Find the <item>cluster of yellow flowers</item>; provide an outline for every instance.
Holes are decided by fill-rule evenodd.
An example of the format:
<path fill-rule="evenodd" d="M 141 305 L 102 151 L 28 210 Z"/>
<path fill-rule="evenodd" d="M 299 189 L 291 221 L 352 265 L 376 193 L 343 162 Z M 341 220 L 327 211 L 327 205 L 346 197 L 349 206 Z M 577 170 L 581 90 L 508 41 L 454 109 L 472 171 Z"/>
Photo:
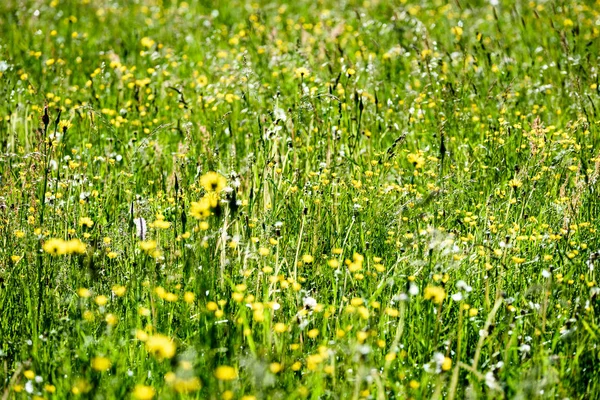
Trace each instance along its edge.
<path fill-rule="evenodd" d="M 197 219 L 204 219 L 211 215 L 212 210 L 217 208 L 219 199 L 219 195 L 224 189 L 227 183 L 226 178 L 219 173 L 211 171 L 207 173 L 200 178 L 200 185 L 206 190 L 206 194 L 197 202 L 191 202 L 190 214 Z"/>
<path fill-rule="evenodd" d="M 86 246 L 81 240 L 77 239 L 66 240 L 58 238 L 53 238 L 46 240 L 42 247 L 45 252 L 54 255 L 84 254 L 86 250 Z"/>

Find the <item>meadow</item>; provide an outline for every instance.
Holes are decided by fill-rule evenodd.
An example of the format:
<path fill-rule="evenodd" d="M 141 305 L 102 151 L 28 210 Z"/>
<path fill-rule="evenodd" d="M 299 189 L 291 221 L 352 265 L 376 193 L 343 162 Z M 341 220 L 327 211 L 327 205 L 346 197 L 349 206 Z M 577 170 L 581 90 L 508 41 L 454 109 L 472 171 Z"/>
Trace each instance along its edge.
<path fill-rule="evenodd" d="M 600 115 L 600 1 L 365 0 L 227 1 L 187 0 L 4 0 L 0 5 L 0 399 L 433 399 L 589 399 L 600 398 L 600 289 L 597 276 L 600 265 Z"/>

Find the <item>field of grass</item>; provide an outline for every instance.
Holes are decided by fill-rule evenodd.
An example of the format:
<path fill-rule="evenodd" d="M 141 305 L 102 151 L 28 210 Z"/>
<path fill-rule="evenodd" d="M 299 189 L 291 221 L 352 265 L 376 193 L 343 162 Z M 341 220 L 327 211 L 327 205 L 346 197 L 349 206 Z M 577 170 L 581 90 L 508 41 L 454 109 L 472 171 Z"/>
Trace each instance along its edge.
<path fill-rule="evenodd" d="M 3 0 L 0 7 L 0 399 L 224 399 L 549 398 L 592 399 L 600 397 L 600 284 L 600 202 L 600 1 L 331 0 L 279 2 L 144 0 Z"/>

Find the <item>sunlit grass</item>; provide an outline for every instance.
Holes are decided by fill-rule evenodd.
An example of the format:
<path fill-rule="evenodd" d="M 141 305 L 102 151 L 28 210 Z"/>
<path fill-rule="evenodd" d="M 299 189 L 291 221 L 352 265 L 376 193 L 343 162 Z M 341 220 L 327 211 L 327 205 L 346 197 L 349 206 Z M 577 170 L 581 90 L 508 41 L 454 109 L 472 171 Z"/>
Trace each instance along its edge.
<path fill-rule="evenodd" d="M 600 155 L 598 66 L 600 54 L 600 2 L 297 1 L 292 3 L 153 0 L 25 0 L 0 3 L 0 391 L 2 398 L 262 399 L 303 398 L 598 398 L 600 288 L 597 283 Z"/>

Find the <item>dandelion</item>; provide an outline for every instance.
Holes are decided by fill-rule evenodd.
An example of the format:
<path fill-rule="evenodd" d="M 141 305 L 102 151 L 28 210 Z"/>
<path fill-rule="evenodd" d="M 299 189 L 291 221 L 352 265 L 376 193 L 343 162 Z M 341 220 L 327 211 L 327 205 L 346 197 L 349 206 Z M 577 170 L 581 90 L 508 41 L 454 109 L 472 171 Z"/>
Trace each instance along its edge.
<path fill-rule="evenodd" d="M 304 67 L 299 67 L 301 68 L 296 68 L 294 69 L 294 73 L 296 78 L 305 78 L 309 75 L 309 71 L 308 69 Z"/>
<path fill-rule="evenodd" d="M 185 292 L 184 296 L 184 300 L 187 304 L 191 304 L 194 302 L 195 298 L 195 294 L 191 292 Z"/>
<path fill-rule="evenodd" d="M 197 219 L 201 219 L 210 216 L 211 210 L 211 203 L 209 198 L 203 197 L 197 202 L 191 202 L 190 215 Z"/>
<path fill-rule="evenodd" d="M 139 384 L 137 384 L 134 389 L 132 393 L 132 395 L 135 399 L 140 400 L 151 400 L 155 395 L 155 390 L 153 387 Z"/>
<path fill-rule="evenodd" d="M 234 367 L 228 366 L 223 365 L 216 368 L 214 372 L 215 377 L 219 380 L 224 381 L 228 381 L 236 379 L 238 375 L 237 371 Z"/>
<path fill-rule="evenodd" d="M 445 290 L 442 287 L 438 286 L 427 286 L 424 291 L 424 299 L 427 300 L 431 300 L 436 304 L 441 304 L 445 298 L 446 296 Z"/>
<path fill-rule="evenodd" d="M 100 356 L 98 357 L 94 357 L 91 361 L 91 367 L 96 371 L 100 372 L 104 372 L 110 369 L 111 365 L 112 365 L 110 360 L 109 359 L 105 357 Z"/>
<path fill-rule="evenodd" d="M 53 238 L 46 240 L 42 247 L 45 252 L 55 256 L 57 255 L 78 254 L 84 254 L 86 251 L 86 245 L 78 239 L 74 239 L 66 241 L 62 239 L 58 238 Z"/>
<path fill-rule="evenodd" d="M 419 169 L 423 167 L 425 161 L 424 157 L 417 153 L 409 153 L 407 156 L 407 161 L 412 164 L 415 168 L 415 169 Z"/>
<path fill-rule="evenodd" d="M 112 287 L 112 291 L 117 297 L 121 297 L 125 294 L 126 290 L 126 287 L 122 285 L 115 285 Z"/>
<path fill-rule="evenodd" d="M 509 181 L 509 186 L 516 189 L 522 187 L 523 184 L 521 180 L 514 178 Z"/>
<path fill-rule="evenodd" d="M 154 240 L 151 240 L 147 241 L 143 241 L 139 243 L 139 248 L 146 252 L 149 253 L 156 249 L 157 245 L 157 242 Z"/>
<path fill-rule="evenodd" d="M 159 334 L 155 334 L 157 335 L 150 336 L 146 342 L 146 347 L 147 351 L 155 356 L 160 359 L 170 359 L 175 355 L 176 347 L 173 341 L 169 337 Z"/>
<path fill-rule="evenodd" d="M 87 217 L 82 217 L 81 219 L 80 217 L 79 224 L 81 226 L 85 226 L 88 228 L 92 228 L 94 224 L 93 220 L 91 218 Z"/>
<path fill-rule="evenodd" d="M 312 255 L 306 254 L 302 256 L 302 259 L 305 264 L 309 264 L 313 263 L 314 259 L 314 257 Z"/>
<path fill-rule="evenodd" d="M 207 173 L 200 178 L 200 184 L 206 191 L 220 193 L 225 187 L 227 183 L 226 178 L 218 173 L 212 171 Z"/>
<path fill-rule="evenodd" d="M 99 306 L 103 306 L 107 304 L 108 300 L 107 296 L 101 295 L 100 295 L 95 298 L 95 303 Z"/>

